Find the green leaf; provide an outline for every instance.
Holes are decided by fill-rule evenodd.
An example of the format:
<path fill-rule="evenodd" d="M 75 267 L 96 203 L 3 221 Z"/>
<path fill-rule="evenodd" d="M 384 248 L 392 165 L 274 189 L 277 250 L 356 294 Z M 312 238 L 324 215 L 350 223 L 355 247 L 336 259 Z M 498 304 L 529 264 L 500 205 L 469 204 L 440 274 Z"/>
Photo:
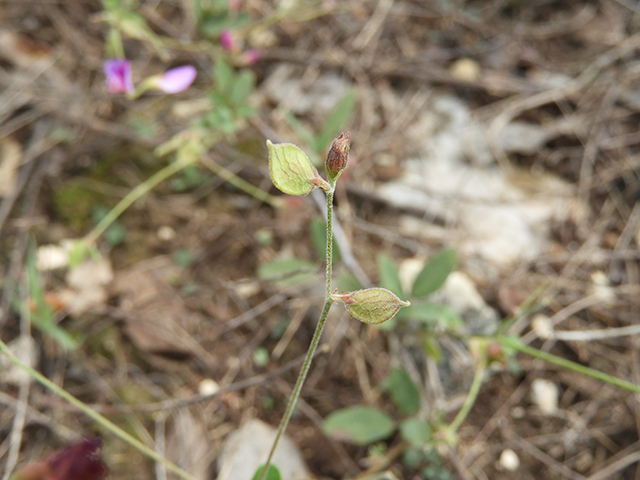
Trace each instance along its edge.
<path fill-rule="evenodd" d="M 90 253 L 91 247 L 82 240 L 75 240 L 69 254 L 69 268 L 74 269 L 80 265 L 85 259 L 89 257 Z"/>
<path fill-rule="evenodd" d="M 256 348 L 253 352 L 253 361 L 256 366 L 260 367 L 264 367 L 269 363 L 270 359 L 270 353 L 265 347 L 261 346 Z"/>
<path fill-rule="evenodd" d="M 322 217 L 315 217 L 310 224 L 310 230 L 312 243 L 316 253 L 323 262 L 326 258 L 326 223 Z M 335 240 L 335 236 L 334 236 L 332 252 L 333 250 L 333 263 L 339 262 L 341 258 L 340 250 Z"/>
<path fill-rule="evenodd" d="M 324 431 L 328 434 L 361 445 L 367 445 L 386 438 L 394 431 L 394 422 L 386 413 L 374 408 L 366 406 L 353 406 L 332 413 L 325 419 L 324 426 Z"/>
<path fill-rule="evenodd" d="M 253 90 L 255 86 L 255 75 L 249 70 L 242 70 L 236 78 L 231 90 L 230 97 L 231 104 L 237 107 L 242 106 L 242 105 Z"/>
<path fill-rule="evenodd" d="M 344 303 L 349 314 L 356 319 L 369 324 L 378 325 L 391 319 L 397 313 L 400 308 L 410 305 L 410 303 L 405 301 L 400 300 L 397 296 L 388 290 L 381 288 L 373 288 L 342 294 L 333 294 L 332 299 L 334 302 L 339 301 Z"/>
<path fill-rule="evenodd" d="M 432 437 L 432 430 L 429 424 L 422 420 L 417 418 L 410 418 L 401 422 L 400 427 L 400 431 L 403 438 L 412 445 L 417 447 L 424 446 Z"/>
<path fill-rule="evenodd" d="M 257 275 L 260 279 L 271 281 L 282 286 L 289 286 L 298 285 L 313 280 L 316 276 L 317 268 L 316 264 L 303 259 L 294 258 L 286 260 L 275 260 L 262 264 L 258 269 Z"/>
<path fill-rule="evenodd" d="M 278 468 L 272 463 L 270 463 L 269 468 L 265 477 L 264 476 L 264 480 L 281 480 L 281 475 Z M 264 469 L 264 465 L 261 465 L 257 470 L 252 479 L 253 480 L 258 480 L 263 469 Z"/>
<path fill-rule="evenodd" d="M 431 336 L 427 336 L 424 340 L 423 347 L 425 352 L 427 356 L 431 357 L 436 363 L 440 363 L 443 357 L 441 349 L 435 337 Z"/>
<path fill-rule="evenodd" d="M 153 45 L 158 55 L 162 60 L 167 61 L 169 60 L 169 55 L 160 38 L 149 26 L 145 18 L 137 12 L 130 12 L 132 11 L 118 15 L 117 26 L 120 31 L 131 38 L 147 42 Z"/>
<path fill-rule="evenodd" d="M 120 245 L 126 238 L 127 234 L 127 230 L 119 221 L 114 221 L 107 229 L 104 234 L 105 239 L 109 245 L 114 246 Z"/>
<path fill-rule="evenodd" d="M 420 393 L 418 389 L 404 369 L 400 368 L 395 368 L 390 372 L 389 383 L 389 387 L 392 399 L 396 406 L 403 415 L 410 415 L 414 414 L 419 410 L 420 404 Z"/>
<path fill-rule="evenodd" d="M 455 268 L 457 261 L 457 256 L 455 250 L 451 249 L 444 249 L 429 260 L 417 277 L 413 285 L 412 292 L 415 297 L 423 297 L 435 291 L 442 286 L 448 276 Z"/>
<path fill-rule="evenodd" d="M 30 299 L 35 302 L 36 308 L 30 313 L 30 320 L 33 325 L 45 334 L 55 339 L 65 350 L 70 351 L 78 348 L 78 342 L 65 330 L 56 324 L 55 318 L 53 310 L 45 298 L 44 291 L 40 281 L 40 276 L 36 262 L 36 250 L 35 243 L 30 242 L 26 260 L 26 267 L 29 295 Z M 31 307 L 25 304 L 21 306 L 26 309 Z"/>
<path fill-rule="evenodd" d="M 395 294 L 399 296 L 403 295 L 402 287 L 399 278 L 397 269 L 394 261 L 392 257 L 384 253 L 378 255 L 377 262 L 378 260 L 378 270 L 381 286 L 391 291 Z"/>
<path fill-rule="evenodd" d="M 186 268 L 194 264 L 195 258 L 192 252 L 187 248 L 176 249 L 172 254 L 173 259 L 175 264 L 181 267 Z"/>
<path fill-rule="evenodd" d="M 353 291 L 357 290 L 362 289 L 362 286 L 358 279 L 352 274 L 346 271 L 342 271 L 338 276 L 336 284 L 339 291 Z"/>
<path fill-rule="evenodd" d="M 240 118 L 247 118 L 251 117 L 255 114 L 257 110 L 253 107 L 246 105 L 242 105 L 244 106 L 239 106 L 237 107 L 235 112 L 237 117 Z"/>
<path fill-rule="evenodd" d="M 439 305 L 431 303 L 425 303 L 410 306 L 407 310 L 403 312 L 403 318 L 410 318 L 421 322 L 429 326 L 434 327 L 437 323 L 441 324 L 448 329 L 453 329 L 463 327 L 463 322 L 451 307 Z"/>
<path fill-rule="evenodd" d="M 355 89 L 351 89 L 347 94 L 333 109 L 326 119 L 319 134 L 315 139 L 315 150 L 319 152 L 323 151 L 328 146 L 331 141 L 343 128 L 347 124 L 351 117 L 356 103 L 357 97 Z"/>
<path fill-rule="evenodd" d="M 235 78 L 234 70 L 226 61 L 221 58 L 217 58 L 215 63 L 214 72 L 217 85 L 217 90 L 219 94 L 228 94 L 232 89 Z"/>
<path fill-rule="evenodd" d="M 272 181 L 277 188 L 285 193 L 293 195 L 305 195 L 309 193 L 322 182 L 326 183 L 319 175 L 316 169 L 312 164 L 304 152 L 298 147 L 292 144 L 274 144 L 267 140 L 267 145 L 269 149 L 269 164 L 270 174 Z"/>
<path fill-rule="evenodd" d="M 313 144 L 314 137 L 312 132 L 296 117 L 292 114 L 287 111 L 284 115 L 284 119 L 299 138 L 305 144 L 309 146 Z"/>
<path fill-rule="evenodd" d="M 409 468 L 414 469 L 418 467 L 424 460 L 424 454 L 421 448 L 413 447 L 408 447 L 403 453 L 402 460 L 403 464 Z"/>

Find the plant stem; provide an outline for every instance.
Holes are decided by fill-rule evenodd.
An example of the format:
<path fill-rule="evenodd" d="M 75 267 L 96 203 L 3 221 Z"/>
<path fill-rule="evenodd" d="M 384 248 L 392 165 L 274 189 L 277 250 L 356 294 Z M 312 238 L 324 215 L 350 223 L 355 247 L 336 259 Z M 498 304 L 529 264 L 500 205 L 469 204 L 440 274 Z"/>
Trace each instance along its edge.
<path fill-rule="evenodd" d="M 260 188 L 255 186 L 241 178 L 214 160 L 205 156 L 200 159 L 200 162 L 214 173 L 226 181 L 240 190 L 271 206 L 275 206 L 275 200 L 273 196 Z"/>
<path fill-rule="evenodd" d="M 470 412 L 478 396 L 487 365 L 487 360 L 486 349 L 483 349 L 481 353 L 481 358 L 477 366 L 469 392 L 461 408 L 458 412 L 452 423 L 447 428 L 447 438 L 451 437 L 460 427 Z"/>
<path fill-rule="evenodd" d="M 517 339 L 510 337 L 499 336 L 495 339 L 503 345 L 531 356 L 593 378 L 630 391 L 636 393 L 640 393 L 640 386 L 622 379 L 607 374 L 599 371 L 557 356 L 523 344 Z"/>
<path fill-rule="evenodd" d="M 176 161 L 168 165 L 137 186 L 132 190 L 112 209 L 105 216 L 93 229 L 90 233 L 85 236 L 84 240 L 87 245 L 93 244 L 125 210 L 131 206 L 136 201 L 145 195 L 160 183 L 187 166 L 195 162 L 197 159 L 193 161 L 187 162 Z"/>
<path fill-rule="evenodd" d="M 326 241 L 326 289 L 325 306 L 327 302 L 331 303 L 332 285 L 332 272 L 333 254 L 332 250 L 333 238 L 333 198 L 335 185 L 331 184 L 331 190 L 326 194 L 327 200 L 327 219 L 326 230 L 327 234 Z"/>
<path fill-rule="evenodd" d="M 142 453 L 157 462 L 161 463 L 169 470 L 184 480 L 196 480 L 194 477 L 147 446 L 123 430 L 106 418 L 89 407 L 43 375 L 25 364 L 17 357 L 13 353 L 4 342 L 0 339 L 0 350 L 8 357 L 11 362 L 29 373 L 31 377 L 78 409 L 101 425 L 103 427 Z"/>
<path fill-rule="evenodd" d="M 291 417 L 300 394 L 322 334 L 328 315 L 331 306 L 333 302 L 331 299 L 332 277 L 332 241 L 333 237 L 332 226 L 333 202 L 334 184 L 330 191 L 326 193 L 327 201 L 327 219 L 326 260 L 326 295 L 323 309 L 306 356 L 284 414 L 282 418 L 275 438 L 267 459 L 257 480 L 264 480 L 274 456 L 275 451 L 279 441 L 285 431 Z"/>

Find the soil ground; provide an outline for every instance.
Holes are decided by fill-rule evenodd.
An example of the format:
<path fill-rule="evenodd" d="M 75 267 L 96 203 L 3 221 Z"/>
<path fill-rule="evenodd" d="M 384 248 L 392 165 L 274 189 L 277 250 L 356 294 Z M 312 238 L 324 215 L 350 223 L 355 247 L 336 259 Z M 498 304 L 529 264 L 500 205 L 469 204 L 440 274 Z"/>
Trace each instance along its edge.
<path fill-rule="evenodd" d="M 264 89 L 265 82 L 282 64 L 293 70 L 293 85 L 307 92 L 329 73 L 355 87 L 355 113 L 345 126 L 352 134 L 351 164 L 336 195 L 339 217 L 357 266 L 377 284 L 377 255 L 384 251 L 397 261 L 428 257 L 447 245 L 446 236 L 426 238 L 402 228 L 401 219 L 425 214 L 396 206 L 377 193 L 379 186 L 403 177 L 404 161 L 420 152 L 416 137 L 408 133 L 422 113 L 412 99 L 425 95 L 456 96 L 486 125 L 503 118 L 556 128 L 557 133 L 530 153 L 494 152 L 501 169 L 553 175 L 567 183 L 584 209 L 550 222 L 542 251 L 532 258 L 493 268 L 491 276 L 473 275 L 474 256 L 461 252 L 459 268 L 469 273 L 485 301 L 503 317 L 516 313 L 518 305 L 544 283 L 543 303 L 535 313 L 546 315 L 562 332 L 605 331 L 601 338 L 545 342 L 531 326 L 532 315 L 522 315 L 511 331 L 536 348 L 640 384 L 638 337 L 614 329 L 637 325 L 640 305 L 639 220 L 640 11 L 633 1 L 408 1 L 392 0 L 312 3 L 256 0 L 228 2 L 249 20 L 237 30 L 239 49 L 230 53 L 202 29 L 193 7 L 216 2 L 141 0 L 135 9 L 167 47 L 165 53 L 146 38 L 124 38 L 124 50 L 134 67 L 134 82 L 177 65 L 194 64 L 200 73 L 192 88 L 172 96 L 149 93 L 135 100 L 106 92 L 102 70 L 109 25 L 98 0 L 1 0 L 0 5 L 0 336 L 7 344 L 29 335 L 36 341 L 30 356 L 36 369 L 146 443 L 206 444 L 205 454 L 189 467 L 203 472 L 201 478 L 215 478 L 215 462 L 225 438 L 246 419 L 256 417 L 277 426 L 314 329 L 322 302 L 321 262 L 313 246 L 311 224 L 321 215 L 311 196 L 285 200 L 269 181 L 265 139 L 302 143 L 286 120 L 287 109 Z M 457 445 L 436 449 L 443 466 L 432 475 L 406 461 L 400 434 L 394 434 L 372 450 L 330 438 L 322 431 L 322 419 L 337 409 L 358 404 L 374 405 L 401 419 L 382 383 L 393 366 L 409 364 L 428 385 L 429 375 L 408 346 L 406 330 L 383 331 L 356 322 L 335 307 L 298 410 L 288 429 L 316 478 L 337 479 L 388 471 L 399 478 L 507 479 L 640 479 L 639 405 L 636 394 L 523 355 L 515 356 L 510 368 L 498 362 L 485 379 L 473 409 L 461 427 Z M 36 247 L 84 237 L 116 203 L 169 162 L 153 151 L 211 107 L 207 95 L 215 81 L 211 68 L 219 56 L 256 76 L 257 84 L 249 102 L 257 109 L 233 132 L 206 146 L 205 162 L 158 185 L 131 206 L 96 244 L 100 257 L 74 285 L 66 270 L 41 268 L 37 278 L 58 325 L 79 340 L 79 347 L 68 352 L 49 334 L 27 324 L 43 311 L 26 269 Z M 39 385 L 11 377 L 5 363 L 0 383 L 0 465 L 10 468 L 37 459 L 81 435 L 101 434 L 111 479 L 159 479 L 153 463 Z M 318 280 L 304 286 L 282 287 L 259 277 L 259 266 L 287 255 L 316 263 Z M 424 392 L 423 415 L 450 423 L 469 388 L 449 387 L 445 377 L 442 393 Z M 558 388 L 558 409 L 547 415 L 531 398 L 531 385 L 545 378 Z M 215 164 L 279 199 L 272 205 L 227 182 Z M 195 398 L 209 379 L 224 387 L 265 374 L 258 383 L 204 399 Z M 307 127 L 318 132 L 327 113 L 312 99 L 313 108 L 296 114 Z M 498 460 L 506 448 L 517 453 L 521 465 L 511 472 Z M 244 66 L 242 54 L 253 48 L 261 52 L 259 61 Z"/>

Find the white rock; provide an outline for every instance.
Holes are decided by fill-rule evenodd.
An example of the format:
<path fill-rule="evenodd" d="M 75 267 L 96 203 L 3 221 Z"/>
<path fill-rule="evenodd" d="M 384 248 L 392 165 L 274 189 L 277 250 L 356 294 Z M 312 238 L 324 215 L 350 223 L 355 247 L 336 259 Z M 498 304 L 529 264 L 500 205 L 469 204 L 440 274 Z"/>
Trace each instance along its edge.
<path fill-rule="evenodd" d="M 526 415 L 526 411 L 523 407 L 519 406 L 515 406 L 511 411 L 510 413 L 512 418 L 517 419 L 522 419 Z"/>
<path fill-rule="evenodd" d="M 519 121 L 513 121 L 508 124 L 498 133 L 496 141 L 507 153 L 519 153 L 527 155 L 532 155 L 536 153 L 551 139 L 557 136 L 556 129 L 552 129 L 531 123 Z"/>
<path fill-rule="evenodd" d="M 532 319 L 531 323 L 533 330 L 537 336 L 541 339 L 546 340 L 552 337 L 554 333 L 554 329 L 549 317 L 545 315 L 541 314 L 537 314 Z"/>
<path fill-rule="evenodd" d="M 499 462 L 502 467 L 506 470 L 511 471 L 516 471 L 520 465 L 520 461 L 518 456 L 513 450 L 509 449 L 504 449 L 500 456 Z"/>
<path fill-rule="evenodd" d="M 404 292 L 411 292 L 413 284 L 417 276 L 424 267 L 425 263 L 425 258 L 421 257 L 414 257 L 412 258 L 403 259 L 400 263 L 398 269 L 398 276 Z"/>
<path fill-rule="evenodd" d="M 204 379 L 199 382 L 198 389 L 200 395 L 212 395 L 219 391 L 220 388 L 218 383 L 212 379 Z"/>
<path fill-rule="evenodd" d="M 455 61 L 449 68 L 450 73 L 454 78 L 465 81 L 475 81 L 479 79 L 481 72 L 481 68 L 477 61 L 472 59 L 463 57 Z"/>
<path fill-rule="evenodd" d="M 112 281 L 114 276 L 110 261 L 106 258 L 95 260 L 86 260 L 81 264 L 69 272 L 66 277 L 67 284 L 71 287 L 80 290 L 82 290 L 106 285 Z"/>
<path fill-rule="evenodd" d="M 537 379 L 532 382 L 531 389 L 531 397 L 534 404 L 546 415 L 552 415 L 556 413 L 558 409 L 558 403 L 559 391 L 557 386 L 549 380 L 543 379 Z"/>
<path fill-rule="evenodd" d="M 255 295 L 261 291 L 261 285 L 256 282 L 246 282 L 242 283 L 238 283 L 234 289 L 237 295 L 243 298 L 247 299 Z"/>
<path fill-rule="evenodd" d="M 168 241 L 172 240 L 176 237 L 176 233 L 174 229 L 172 227 L 168 226 L 162 226 L 158 229 L 157 234 L 158 238 L 163 241 Z"/>
<path fill-rule="evenodd" d="M 499 315 L 495 310 L 488 305 L 478 291 L 472 279 L 464 273 L 459 271 L 454 271 L 448 276 L 446 281 L 442 287 L 433 295 L 432 300 L 436 303 L 442 304 L 451 307 L 465 322 L 466 327 L 471 333 L 484 335 L 488 335 L 493 333 L 497 327 Z"/>
<path fill-rule="evenodd" d="M 301 80 L 298 69 L 290 64 L 282 64 L 263 82 L 262 89 L 270 100 L 278 104 L 283 104 L 284 108 L 296 114 L 306 114 L 310 113 L 324 115 L 334 108 L 338 102 L 346 96 L 350 87 L 350 83 L 345 77 L 332 73 L 321 75 L 306 88 Z"/>
<path fill-rule="evenodd" d="M 39 357 L 39 352 L 35 341 L 30 337 L 22 335 L 8 344 L 9 350 L 21 360 L 25 364 L 33 368 L 37 365 Z M 0 382 L 16 385 L 29 381 L 30 375 L 25 370 L 10 362 L 5 355 L 0 355 Z"/>
<path fill-rule="evenodd" d="M 577 219 L 588 210 L 578 200 L 574 186 L 551 174 L 537 174 L 515 168 L 507 175 L 495 161 L 485 138 L 485 128 L 473 119 L 467 106 L 459 99 L 449 96 L 441 96 L 436 98 L 406 133 L 408 140 L 418 145 L 420 155 L 403 161 L 405 172 L 401 178 L 381 185 L 377 193 L 392 205 L 423 211 L 426 218 L 440 218 L 447 227 L 446 243 L 455 246 L 463 257 L 478 257 L 491 265 L 503 270 L 520 261 L 533 259 L 544 252 L 549 241 L 551 220 L 564 220 L 570 213 Z M 554 134 L 552 128 L 518 122 L 514 122 L 507 125 L 498 136 L 498 141 L 507 152 L 529 153 L 535 151 Z M 424 221 L 424 239 L 440 238 L 429 222 Z"/>
<path fill-rule="evenodd" d="M 590 275 L 593 283 L 589 288 L 589 293 L 598 297 L 602 302 L 609 303 L 613 303 L 617 297 L 614 289 L 611 285 L 608 276 L 603 271 L 595 271 Z"/>
<path fill-rule="evenodd" d="M 113 279 L 113 271 L 109 260 L 104 258 L 97 260 L 86 260 L 76 268 L 68 272 L 66 278 L 67 284 L 70 288 L 59 290 L 59 295 L 71 315 L 76 316 L 81 315 L 92 307 L 102 305 L 107 301 L 108 297 L 106 287 Z"/>
<path fill-rule="evenodd" d="M 54 244 L 47 245 L 44 245 L 37 248 L 36 257 L 36 262 L 38 270 L 42 272 L 54 270 L 67 267 L 69 263 L 69 253 L 67 249 L 62 246 Z"/>
<path fill-rule="evenodd" d="M 223 446 L 222 453 L 218 461 L 219 469 L 217 480 L 252 480 L 254 473 L 266 460 L 277 430 L 258 419 L 252 419 L 247 422 L 238 430 L 229 435 Z M 279 468 L 282 480 L 302 480 L 311 477 L 299 449 L 289 437 L 285 435 L 281 439 L 274 455 L 273 463 Z"/>

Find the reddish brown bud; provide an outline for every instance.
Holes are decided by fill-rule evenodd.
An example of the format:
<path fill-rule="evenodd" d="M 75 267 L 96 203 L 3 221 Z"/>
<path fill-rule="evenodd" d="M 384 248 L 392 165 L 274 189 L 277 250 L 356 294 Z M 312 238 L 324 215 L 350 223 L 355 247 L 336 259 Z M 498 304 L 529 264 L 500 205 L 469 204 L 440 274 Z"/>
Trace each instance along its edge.
<path fill-rule="evenodd" d="M 351 137 L 349 132 L 343 132 L 338 138 L 334 140 L 332 145 L 328 153 L 325 165 L 327 173 L 330 178 L 337 178 L 347 166 L 348 156 Z"/>

